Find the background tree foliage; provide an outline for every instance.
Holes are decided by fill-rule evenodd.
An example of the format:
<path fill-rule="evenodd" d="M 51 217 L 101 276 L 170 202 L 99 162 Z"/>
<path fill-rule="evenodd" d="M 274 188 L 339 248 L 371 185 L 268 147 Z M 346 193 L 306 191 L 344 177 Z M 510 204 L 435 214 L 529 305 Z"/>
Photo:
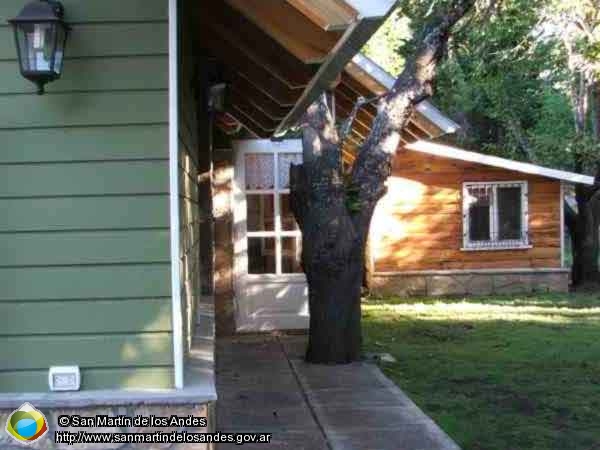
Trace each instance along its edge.
<path fill-rule="evenodd" d="M 501 156 L 535 162 L 554 167 L 595 173 L 599 153 L 600 71 L 600 0 L 479 0 L 475 14 L 456 31 L 449 45 L 449 53 L 440 70 L 434 102 L 463 127 L 455 138 L 462 147 Z M 405 58 L 414 51 L 414 45 L 419 39 L 415 32 L 423 27 L 432 11 L 445 1 L 401 0 L 397 10 L 364 50 L 389 71 L 397 73 Z"/>

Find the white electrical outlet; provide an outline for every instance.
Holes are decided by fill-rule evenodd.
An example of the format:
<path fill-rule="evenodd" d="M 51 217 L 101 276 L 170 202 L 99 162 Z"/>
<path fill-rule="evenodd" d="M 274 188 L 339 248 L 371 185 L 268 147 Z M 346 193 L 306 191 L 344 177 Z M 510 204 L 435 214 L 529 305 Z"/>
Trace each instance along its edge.
<path fill-rule="evenodd" d="M 54 366 L 49 368 L 49 387 L 51 391 L 78 391 L 80 388 L 80 384 L 81 380 L 79 366 Z"/>

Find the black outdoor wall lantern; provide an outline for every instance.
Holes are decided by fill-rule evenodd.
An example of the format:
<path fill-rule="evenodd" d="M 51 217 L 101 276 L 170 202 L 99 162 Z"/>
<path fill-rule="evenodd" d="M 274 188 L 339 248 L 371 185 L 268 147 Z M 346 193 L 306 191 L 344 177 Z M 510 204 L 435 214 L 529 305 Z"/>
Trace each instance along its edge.
<path fill-rule="evenodd" d="M 36 0 L 27 4 L 21 11 L 17 17 L 8 21 L 13 27 L 19 63 L 22 76 L 36 84 L 38 88 L 38 94 L 44 94 L 44 84 L 60 78 L 63 65 L 64 53 L 69 27 L 63 20 L 64 10 L 61 3 L 51 0 Z"/>

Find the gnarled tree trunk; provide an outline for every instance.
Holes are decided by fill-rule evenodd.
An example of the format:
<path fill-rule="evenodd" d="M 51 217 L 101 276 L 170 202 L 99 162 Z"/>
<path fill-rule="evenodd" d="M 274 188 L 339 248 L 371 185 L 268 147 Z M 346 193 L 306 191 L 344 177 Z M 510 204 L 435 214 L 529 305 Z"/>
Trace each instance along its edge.
<path fill-rule="evenodd" d="M 591 285 L 597 286 L 600 281 L 599 265 L 598 258 L 600 246 L 600 174 L 596 178 L 596 186 L 591 187 L 582 185 L 576 185 L 575 190 L 577 205 L 577 213 L 568 206 L 565 210 L 565 219 L 571 238 L 573 260 L 572 271 L 572 284 L 578 288 L 585 288 Z"/>
<path fill-rule="evenodd" d="M 568 206 L 565 209 L 565 220 L 570 232 L 573 259 L 572 274 L 573 285 L 577 288 L 585 288 L 590 285 L 597 286 L 600 281 L 600 275 L 598 271 L 600 211 L 600 159 L 599 161 L 594 187 L 579 185 L 575 186 L 577 212 Z M 564 27 L 562 39 L 566 53 L 567 61 L 572 77 L 569 90 L 571 99 L 577 141 L 583 141 L 589 122 L 591 124 L 592 137 L 597 144 L 600 139 L 600 86 L 595 70 L 591 70 L 593 64 L 581 50 L 586 47 L 582 45 L 580 33 L 573 33 L 572 29 L 577 29 L 586 34 L 585 18 L 574 18 L 567 14 L 562 16 L 568 26 L 575 24 L 577 28 Z M 585 167 L 584 156 L 576 153 L 574 167 L 577 172 L 583 172 Z"/>
<path fill-rule="evenodd" d="M 341 146 L 344 135 L 340 138 L 324 96 L 307 110 L 303 125 L 303 164 L 291 167 L 291 206 L 303 236 L 302 264 L 307 278 L 309 290 L 310 329 L 306 358 L 308 362 L 337 364 L 359 360 L 361 348 L 361 320 L 360 295 L 364 272 L 364 254 L 370 223 L 376 204 L 386 191 L 385 183 L 391 172 L 392 161 L 398 149 L 401 132 L 407 123 L 415 105 L 430 96 L 437 66 L 444 53 L 451 28 L 471 7 L 475 0 L 455 0 L 445 15 L 439 17 L 427 31 L 414 58 L 407 61 L 406 66 L 389 93 L 382 98 L 369 136 L 359 150 L 348 181 L 342 175 Z"/>

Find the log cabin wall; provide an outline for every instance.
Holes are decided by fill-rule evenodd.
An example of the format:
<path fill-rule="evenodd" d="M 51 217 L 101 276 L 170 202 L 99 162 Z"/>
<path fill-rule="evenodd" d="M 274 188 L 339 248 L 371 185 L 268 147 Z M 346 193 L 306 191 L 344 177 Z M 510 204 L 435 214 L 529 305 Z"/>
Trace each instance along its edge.
<path fill-rule="evenodd" d="M 374 216 L 371 230 L 373 259 L 375 272 L 392 272 L 448 270 L 505 269 L 544 269 L 561 267 L 560 223 L 560 181 L 478 164 L 433 156 L 407 150 L 398 153 L 393 166 L 392 176 L 388 182 L 388 194 L 380 201 Z M 532 248 L 501 251 L 462 251 L 463 235 L 462 187 L 464 182 L 478 182 L 482 181 L 527 181 L 529 196 L 529 229 Z"/>

